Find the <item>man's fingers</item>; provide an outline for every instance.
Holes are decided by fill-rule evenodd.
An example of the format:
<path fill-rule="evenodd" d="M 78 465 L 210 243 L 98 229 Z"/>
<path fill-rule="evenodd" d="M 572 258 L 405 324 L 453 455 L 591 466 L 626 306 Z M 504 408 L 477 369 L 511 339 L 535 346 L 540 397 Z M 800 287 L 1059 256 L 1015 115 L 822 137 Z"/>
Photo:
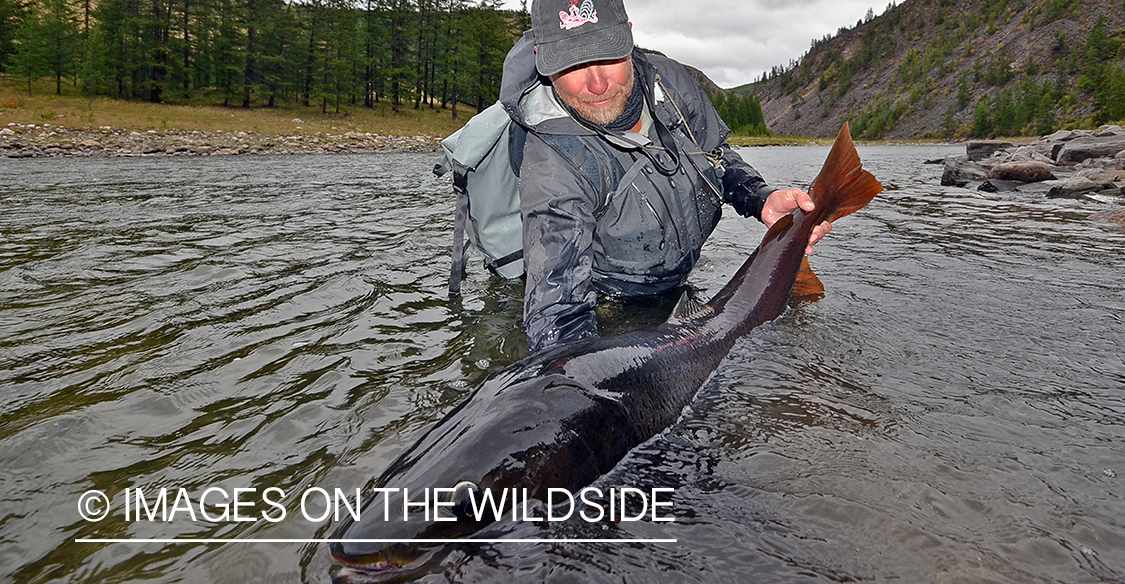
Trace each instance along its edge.
<path fill-rule="evenodd" d="M 807 212 L 810 212 L 816 207 L 810 195 L 806 192 L 797 190 L 795 200 L 800 208 Z"/>
<path fill-rule="evenodd" d="M 780 218 L 793 212 L 799 208 L 807 212 L 814 210 L 815 204 L 809 194 L 799 189 L 786 189 L 774 193 L 768 198 L 762 214 L 763 222 L 769 227 Z"/>
<path fill-rule="evenodd" d="M 813 252 L 813 246 L 831 231 L 831 223 L 826 221 L 816 226 L 810 236 L 810 239 L 805 251 L 806 255 L 811 255 Z"/>
<path fill-rule="evenodd" d="M 828 234 L 831 230 L 831 224 L 828 222 L 823 222 L 815 228 L 813 235 L 815 239 L 814 242 L 818 241 Z"/>

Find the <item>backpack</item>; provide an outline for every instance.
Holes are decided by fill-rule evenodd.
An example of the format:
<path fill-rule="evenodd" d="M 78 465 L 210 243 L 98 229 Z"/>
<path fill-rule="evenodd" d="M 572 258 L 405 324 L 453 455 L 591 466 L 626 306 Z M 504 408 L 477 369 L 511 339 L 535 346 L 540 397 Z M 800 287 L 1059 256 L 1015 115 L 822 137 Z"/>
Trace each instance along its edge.
<path fill-rule="evenodd" d="M 459 130 L 442 141 L 444 160 L 435 166 L 433 172 L 439 177 L 453 171 L 453 190 L 457 196 L 449 295 L 453 297 L 459 296 L 465 265 L 465 238 L 484 255 L 484 263 L 491 272 L 507 279 L 519 278 L 524 272 L 522 249 L 523 240 L 518 177 L 527 130 L 512 121 L 505 109 L 497 102 L 474 116 Z"/>

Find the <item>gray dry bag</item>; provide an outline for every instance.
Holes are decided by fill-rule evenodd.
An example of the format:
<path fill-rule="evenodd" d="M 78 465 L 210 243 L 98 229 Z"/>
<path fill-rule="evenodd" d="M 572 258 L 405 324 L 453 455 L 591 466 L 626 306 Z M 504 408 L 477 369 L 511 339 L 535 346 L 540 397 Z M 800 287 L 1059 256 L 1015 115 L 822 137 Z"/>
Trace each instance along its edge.
<path fill-rule="evenodd" d="M 453 170 L 453 187 L 457 197 L 450 285 L 450 296 L 459 296 L 465 261 L 464 254 L 465 236 L 484 256 L 486 265 L 492 272 L 509 279 L 520 277 L 524 272 L 522 253 L 522 222 L 520 211 L 518 172 L 526 130 L 514 123 L 498 101 L 471 118 L 465 126 L 442 141 L 444 160 L 433 169 L 439 177 Z"/>

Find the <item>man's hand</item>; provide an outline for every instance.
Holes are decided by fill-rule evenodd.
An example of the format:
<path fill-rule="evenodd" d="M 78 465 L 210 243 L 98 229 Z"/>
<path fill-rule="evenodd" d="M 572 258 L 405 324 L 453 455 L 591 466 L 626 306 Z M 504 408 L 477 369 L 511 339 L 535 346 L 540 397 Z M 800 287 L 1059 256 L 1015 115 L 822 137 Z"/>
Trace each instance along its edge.
<path fill-rule="evenodd" d="M 795 211 L 798 207 L 807 212 L 812 211 L 815 206 L 810 196 L 805 192 L 799 189 L 776 190 L 769 195 L 762 209 L 762 221 L 768 228 L 785 216 Z M 812 254 L 814 245 L 831 230 L 831 222 L 825 221 L 814 228 L 805 251 L 806 255 Z"/>

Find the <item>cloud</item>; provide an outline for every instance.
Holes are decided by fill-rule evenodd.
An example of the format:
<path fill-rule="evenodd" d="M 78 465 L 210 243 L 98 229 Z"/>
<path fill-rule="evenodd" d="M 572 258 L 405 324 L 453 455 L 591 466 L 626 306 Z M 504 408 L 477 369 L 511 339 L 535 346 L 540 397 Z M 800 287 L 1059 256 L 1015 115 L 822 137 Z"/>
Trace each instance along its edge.
<path fill-rule="evenodd" d="M 759 0 L 741 1 L 723 0 L 626 0 L 626 7 L 634 26 L 635 42 L 640 46 L 662 52 L 675 59 L 700 69 L 721 87 L 732 87 L 751 82 L 775 65 L 785 65 L 803 55 L 809 48 L 812 40 L 836 33 L 843 26 L 853 27 L 871 7 L 879 14 L 884 7 L 873 4 L 873 0 L 799 0 L 782 3 Z M 519 0 L 506 0 L 506 6 L 519 9 Z"/>

